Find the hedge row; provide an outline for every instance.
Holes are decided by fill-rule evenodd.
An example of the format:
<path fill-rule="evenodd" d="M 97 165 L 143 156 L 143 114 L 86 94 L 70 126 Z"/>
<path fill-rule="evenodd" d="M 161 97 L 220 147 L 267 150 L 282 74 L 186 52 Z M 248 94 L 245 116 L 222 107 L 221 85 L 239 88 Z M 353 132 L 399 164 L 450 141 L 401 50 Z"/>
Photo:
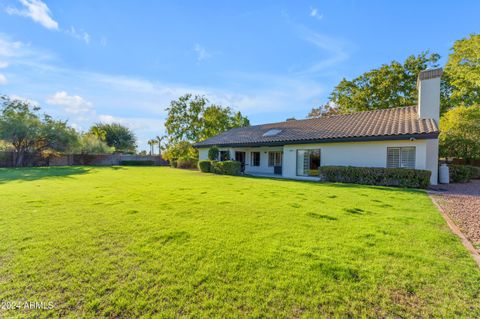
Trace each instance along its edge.
<path fill-rule="evenodd" d="M 209 173 L 207 172 L 223 175 L 240 175 L 241 171 L 241 163 L 238 161 L 231 161 L 233 160 L 225 161 L 219 161 L 203 160 L 198 162 L 198 167 L 202 172 Z"/>
<path fill-rule="evenodd" d="M 465 165 L 449 165 L 449 167 L 450 181 L 454 183 L 463 183 L 468 182 L 472 179 L 476 179 L 480 178 L 480 167 Z"/>
<path fill-rule="evenodd" d="M 393 186 L 413 188 L 427 188 L 430 183 L 431 172 L 427 170 L 421 170 L 398 168 L 377 168 L 363 167 L 341 166 L 324 166 L 320 168 L 319 173 L 322 180 L 332 182 L 337 182 L 387 186 Z"/>
<path fill-rule="evenodd" d="M 152 160 L 122 160 L 121 162 L 120 160 L 120 165 L 125 166 L 151 166 L 155 165 L 155 162 Z"/>

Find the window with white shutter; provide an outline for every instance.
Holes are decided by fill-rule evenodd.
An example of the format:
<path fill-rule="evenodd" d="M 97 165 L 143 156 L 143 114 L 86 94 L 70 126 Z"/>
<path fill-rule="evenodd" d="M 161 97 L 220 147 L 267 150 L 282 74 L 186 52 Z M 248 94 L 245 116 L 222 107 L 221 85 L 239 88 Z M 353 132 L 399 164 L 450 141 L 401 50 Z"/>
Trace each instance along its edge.
<path fill-rule="evenodd" d="M 416 151 L 415 147 L 388 147 L 387 150 L 387 168 L 408 168 L 415 169 L 415 163 Z"/>

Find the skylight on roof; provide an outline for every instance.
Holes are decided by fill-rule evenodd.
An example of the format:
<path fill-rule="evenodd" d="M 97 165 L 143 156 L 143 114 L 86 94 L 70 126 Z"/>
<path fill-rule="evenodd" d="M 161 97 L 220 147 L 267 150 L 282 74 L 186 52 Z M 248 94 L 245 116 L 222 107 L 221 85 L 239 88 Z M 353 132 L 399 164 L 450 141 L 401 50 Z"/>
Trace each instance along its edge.
<path fill-rule="evenodd" d="M 263 137 L 266 137 L 275 136 L 281 132 L 281 130 L 279 129 L 271 129 L 269 130 L 263 134 Z"/>

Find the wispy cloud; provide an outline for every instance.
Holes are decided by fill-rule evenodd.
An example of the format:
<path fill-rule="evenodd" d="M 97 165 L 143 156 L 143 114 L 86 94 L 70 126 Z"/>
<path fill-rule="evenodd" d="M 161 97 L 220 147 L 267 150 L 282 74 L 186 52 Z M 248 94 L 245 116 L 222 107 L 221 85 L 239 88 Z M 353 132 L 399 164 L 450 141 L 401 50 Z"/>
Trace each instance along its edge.
<path fill-rule="evenodd" d="M 4 85 L 7 84 L 7 80 L 6 76 L 0 73 L 0 85 Z"/>
<path fill-rule="evenodd" d="M 40 0 L 19 0 L 23 7 L 22 9 L 11 7 L 6 7 L 6 12 L 11 15 L 17 15 L 31 18 L 35 22 L 40 24 L 47 29 L 58 30 L 58 23 L 52 18 L 50 10 L 46 4 Z"/>
<path fill-rule="evenodd" d="M 82 30 L 78 30 L 71 26 L 70 29 L 66 29 L 64 32 L 68 35 L 80 40 L 82 40 L 87 44 L 91 43 L 90 42 L 90 35 L 86 32 Z"/>
<path fill-rule="evenodd" d="M 198 44 L 196 44 L 194 48 L 195 53 L 196 51 L 197 57 L 197 61 L 201 62 L 202 61 L 208 59 L 212 57 L 212 54 L 209 52 L 202 46 Z"/>
<path fill-rule="evenodd" d="M 346 42 L 338 38 L 336 38 L 317 32 L 311 30 L 305 27 L 301 26 L 297 28 L 301 38 L 308 42 L 327 54 L 327 57 L 317 62 L 300 72 L 304 74 L 311 74 L 320 72 L 333 67 L 348 59 L 349 55 L 346 49 Z"/>
<path fill-rule="evenodd" d="M 79 114 L 89 112 L 93 110 L 92 103 L 77 95 L 70 95 L 65 91 L 61 91 L 55 93 L 46 100 L 46 102 L 52 105 L 60 106 L 64 107 L 67 113 L 75 114 Z"/>
<path fill-rule="evenodd" d="M 0 61 L 0 69 L 5 68 L 9 66 L 8 62 L 2 61 Z"/>
<path fill-rule="evenodd" d="M 310 8 L 310 13 L 309 15 L 314 18 L 320 20 L 323 18 L 323 14 L 319 13 L 318 9 L 313 7 Z"/>

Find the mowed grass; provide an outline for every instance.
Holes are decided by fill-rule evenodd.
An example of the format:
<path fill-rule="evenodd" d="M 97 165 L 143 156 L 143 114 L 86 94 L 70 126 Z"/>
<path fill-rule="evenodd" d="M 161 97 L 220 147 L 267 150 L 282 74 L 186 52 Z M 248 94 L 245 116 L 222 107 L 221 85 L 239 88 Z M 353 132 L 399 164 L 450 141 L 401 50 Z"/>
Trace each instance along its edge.
<path fill-rule="evenodd" d="M 0 301 L 21 301 L 54 302 L 52 310 L 0 310 L 0 317 L 183 317 L 409 317 L 478 318 L 480 314 L 480 271 L 459 241 L 451 232 L 424 192 L 400 189 L 212 175 L 191 171 L 155 167 L 109 168 L 70 167 L 72 168 L 0 169 Z"/>

